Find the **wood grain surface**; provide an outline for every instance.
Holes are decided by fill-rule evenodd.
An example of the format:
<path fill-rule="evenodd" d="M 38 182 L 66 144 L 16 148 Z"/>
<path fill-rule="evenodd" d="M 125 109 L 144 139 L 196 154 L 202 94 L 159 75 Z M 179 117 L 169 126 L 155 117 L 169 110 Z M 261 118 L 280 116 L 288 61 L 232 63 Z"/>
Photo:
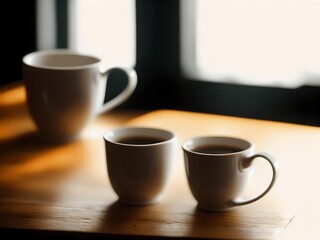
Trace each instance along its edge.
<path fill-rule="evenodd" d="M 319 190 L 315 187 L 319 180 L 318 176 L 320 149 L 315 143 L 320 143 L 320 129 L 315 127 L 276 122 L 173 110 L 160 110 L 148 112 L 123 110 L 110 112 L 99 116 L 86 128 L 79 140 L 61 145 L 47 144 L 38 138 L 36 128 L 29 115 L 25 101 L 25 94 L 23 86 L 18 85 L 1 90 L 0 95 L 0 227 L 3 231 L 26 230 L 50 233 L 58 238 L 63 234 L 71 233 L 75 236 L 87 238 L 104 237 L 171 237 L 226 239 L 293 239 L 292 236 L 302 236 L 291 230 L 286 235 L 286 230 L 305 207 L 311 199 L 319 198 Z M 255 143 L 257 151 L 269 152 L 280 161 L 280 176 L 273 190 L 262 199 L 255 203 L 222 213 L 211 213 L 198 210 L 188 187 L 185 174 L 181 144 L 190 137 L 200 135 L 225 135 L 245 138 Z M 109 182 L 106 169 L 104 144 L 102 136 L 109 129 L 122 126 L 140 126 L 165 128 L 176 133 L 178 138 L 175 160 L 170 182 L 159 203 L 141 207 L 126 206 L 118 202 Z M 257 195 L 270 181 L 271 170 L 267 163 L 258 160 L 253 180 L 244 196 Z M 304 222 L 301 227 L 306 230 Z"/>

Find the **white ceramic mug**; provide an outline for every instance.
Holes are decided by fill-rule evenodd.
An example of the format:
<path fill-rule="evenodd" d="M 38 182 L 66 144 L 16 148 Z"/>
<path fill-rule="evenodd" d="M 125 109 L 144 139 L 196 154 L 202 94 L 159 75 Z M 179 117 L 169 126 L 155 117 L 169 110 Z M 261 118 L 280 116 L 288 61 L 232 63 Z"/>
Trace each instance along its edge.
<path fill-rule="evenodd" d="M 121 203 L 132 205 L 143 205 L 155 203 L 159 201 L 168 183 L 171 173 L 172 163 L 174 156 L 176 141 L 176 137 L 172 132 L 165 130 L 153 128 L 129 127 L 124 127 L 108 131 L 104 136 L 106 155 L 107 168 L 109 179 L 114 191 L 118 196 Z"/>
<path fill-rule="evenodd" d="M 279 169 L 279 164 L 277 160 L 268 153 L 255 153 L 253 144 L 246 140 L 237 138 L 218 136 L 200 136 L 185 141 L 182 146 L 184 154 L 185 166 L 188 183 L 192 194 L 198 203 L 198 208 L 208 211 L 226 211 L 238 206 L 252 203 L 260 199 L 268 193 L 274 185 L 278 176 Z M 242 199 L 241 196 L 251 178 L 254 168 L 253 163 L 256 158 L 262 158 L 268 161 L 272 169 L 272 178 L 267 188 L 259 195 L 250 199 Z"/>
<path fill-rule="evenodd" d="M 137 82 L 137 75 L 134 69 L 121 67 L 113 68 L 104 71 L 100 71 L 101 61 L 98 57 L 88 55 L 65 49 L 54 49 L 52 50 L 43 50 L 30 53 L 23 57 L 23 78 L 26 88 L 28 108 L 31 115 L 42 137 L 48 141 L 57 142 L 64 142 L 77 138 L 91 119 L 97 115 L 117 107 L 131 96 L 135 89 Z M 119 94 L 108 102 L 104 103 L 106 88 L 106 84 L 109 73 L 115 69 L 120 69 L 127 75 L 128 82 L 124 90 Z"/>

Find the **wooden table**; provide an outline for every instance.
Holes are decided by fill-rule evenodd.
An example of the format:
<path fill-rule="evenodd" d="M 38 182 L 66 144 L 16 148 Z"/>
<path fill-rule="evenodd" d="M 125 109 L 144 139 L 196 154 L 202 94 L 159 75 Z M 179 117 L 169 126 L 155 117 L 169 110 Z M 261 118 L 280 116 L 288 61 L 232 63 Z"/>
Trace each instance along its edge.
<path fill-rule="evenodd" d="M 97 117 L 85 130 L 81 139 L 62 145 L 49 145 L 39 140 L 35 126 L 29 116 L 25 102 L 24 86 L 18 85 L 1 89 L 0 96 L 0 232 L 9 234 L 13 237 L 28 235 L 35 238 L 65 238 L 75 237 L 79 239 L 129 236 L 133 238 L 148 237 L 170 237 L 227 239 L 320 239 L 318 219 L 320 215 L 320 173 L 320 128 L 300 125 L 199 113 L 169 110 L 160 110 L 148 112 L 123 110 L 113 111 Z M 187 185 L 184 169 L 182 152 L 179 145 L 189 137 L 208 134 L 244 137 L 254 142 L 257 150 L 269 152 L 280 161 L 280 177 L 274 189 L 262 200 L 226 213 L 210 213 L 198 210 Z M 170 129 L 177 134 L 179 143 L 176 152 L 173 172 L 169 186 L 161 203 L 142 207 L 130 207 L 117 202 L 117 197 L 110 186 L 106 169 L 103 133 L 109 129 L 125 125 L 158 127 Z M 262 161 L 258 161 L 253 181 L 245 195 L 251 196 L 258 193 L 268 182 L 271 172 L 268 165 Z"/>

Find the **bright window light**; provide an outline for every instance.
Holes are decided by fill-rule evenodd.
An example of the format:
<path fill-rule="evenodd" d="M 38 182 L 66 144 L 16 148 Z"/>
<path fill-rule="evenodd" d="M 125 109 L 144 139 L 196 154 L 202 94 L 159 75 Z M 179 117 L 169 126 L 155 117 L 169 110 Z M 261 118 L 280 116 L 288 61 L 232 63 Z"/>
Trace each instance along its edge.
<path fill-rule="evenodd" d="M 36 3 L 36 17 L 37 21 L 36 23 L 37 35 L 36 34 L 37 41 L 37 50 L 51 49 L 56 47 L 56 38 L 57 34 L 56 31 L 56 25 L 55 12 L 56 10 L 55 5 L 55 1 L 51 0 L 37 0 Z"/>
<path fill-rule="evenodd" d="M 88 53 L 94 54 L 102 58 L 104 65 L 110 67 L 117 66 L 127 66 L 134 67 L 136 60 L 136 32 L 135 9 L 135 0 L 69 0 L 69 36 L 68 36 L 70 48 Z"/>
<path fill-rule="evenodd" d="M 289 87 L 296 87 L 306 84 L 320 85 L 320 32 L 319 28 L 320 20 L 320 1 L 315 0 L 198 0 L 182 0 L 182 22 L 182 56 L 183 70 L 187 75 L 205 80 L 266 86 Z"/>

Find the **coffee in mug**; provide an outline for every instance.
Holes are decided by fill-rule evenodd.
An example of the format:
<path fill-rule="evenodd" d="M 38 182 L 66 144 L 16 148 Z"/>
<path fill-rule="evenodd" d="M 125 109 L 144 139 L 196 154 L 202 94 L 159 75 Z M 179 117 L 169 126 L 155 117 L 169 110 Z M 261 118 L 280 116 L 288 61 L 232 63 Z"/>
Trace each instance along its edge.
<path fill-rule="evenodd" d="M 125 144 L 139 145 L 152 144 L 159 142 L 163 141 L 161 140 L 163 139 L 152 136 L 150 137 L 145 136 L 132 136 L 134 137 L 129 137 L 121 138 L 117 141 L 120 143 Z"/>
<path fill-rule="evenodd" d="M 196 148 L 193 149 L 193 151 L 206 154 L 225 154 L 237 152 L 241 151 L 241 148 L 236 147 L 232 146 L 224 145 L 203 145 L 205 146 L 200 146 Z"/>

